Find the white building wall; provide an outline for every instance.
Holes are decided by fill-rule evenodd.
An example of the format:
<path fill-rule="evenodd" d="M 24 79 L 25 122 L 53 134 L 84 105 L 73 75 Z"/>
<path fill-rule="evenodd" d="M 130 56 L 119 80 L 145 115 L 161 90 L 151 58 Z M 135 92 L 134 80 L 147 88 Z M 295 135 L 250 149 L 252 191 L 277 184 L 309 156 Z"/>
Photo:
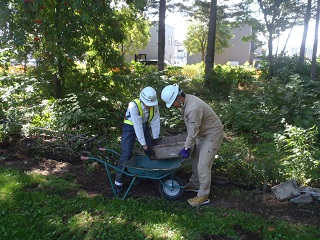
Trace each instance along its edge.
<path fill-rule="evenodd" d="M 250 42 L 243 42 L 242 39 L 245 36 L 250 36 L 251 34 L 251 29 L 250 27 L 246 25 L 239 29 L 234 29 L 234 38 L 230 40 L 230 47 L 226 49 L 225 48 L 221 54 L 215 54 L 215 64 L 225 64 L 229 62 L 239 62 L 240 66 L 244 64 L 250 60 Z M 188 54 L 187 60 L 187 64 L 193 64 L 201 62 L 201 55 L 200 53 L 195 55 L 189 56 Z"/>
<path fill-rule="evenodd" d="M 158 59 L 158 24 L 156 24 L 156 25 L 150 28 L 150 33 L 151 35 L 150 40 L 146 48 L 145 48 L 141 50 L 136 54 L 146 54 L 146 60 L 151 60 Z M 165 54 L 164 59 L 168 61 L 172 64 L 173 64 L 174 60 L 175 49 L 174 44 L 175 40 L 174 39 L 174 27 L 168 26 L 170 25 L 166 25 L 165 28 Z M 126 60 L 129 62 L 135 59 L 135 55 L 129 55 L 125 56 Z"/>
<path fill-rule="evenodd" d="M 234 38 L 230 40 L 230 42 L 231 46 L 223 51 L 223 53 L 215 55 L 215 64 L 226 64 L 227 62 L 234 61 L 239 62 L 240 66 L 244 64 L 250 60 L 250 50 L 251 42 L 246 42 L 242 41 L 242 38 L 246 36 L 250 36 L 251 34 L 251 28 L 247 25 L 246 25 L 241 28 L 237 29 L 234 29 Z"/>

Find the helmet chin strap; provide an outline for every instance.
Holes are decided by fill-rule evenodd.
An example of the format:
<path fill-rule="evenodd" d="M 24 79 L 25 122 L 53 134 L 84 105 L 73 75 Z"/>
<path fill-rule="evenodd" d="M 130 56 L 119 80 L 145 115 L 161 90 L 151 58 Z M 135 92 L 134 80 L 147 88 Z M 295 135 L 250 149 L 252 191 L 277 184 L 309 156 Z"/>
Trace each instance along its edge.
<path fill-rule="evenodd" d="M 184 104 L 181 100 L 180 98 L 180 104 L 182 108 L 184 105 Z"/>

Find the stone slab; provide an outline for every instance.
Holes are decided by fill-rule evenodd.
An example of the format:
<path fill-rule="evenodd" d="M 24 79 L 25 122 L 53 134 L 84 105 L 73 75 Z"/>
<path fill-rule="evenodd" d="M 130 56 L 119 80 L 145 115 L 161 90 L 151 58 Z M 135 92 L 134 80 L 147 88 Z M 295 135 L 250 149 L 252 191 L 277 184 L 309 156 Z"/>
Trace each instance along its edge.
<path fill-rule="evenodd" d="M 284 201 L 289 199 L 294 198 L 301 195 L 300 191 L 295 180 L 291 180 L 286 182 L 285 182 L 275 186 L 271 188 L 272 191 L 276 198 L 280 201 Z"/>
<path fill-rule="evenodd" d="M 309 193 L 303 193 L 305 194 L 301 194 L 300 196 L 290 199 L 289 201 L 295 203 L 308 203 L 313 202 L 313 198 L 311 194 Z"/>
<path fill-rule="evenodd" d="M 155 145 L 151 147 L 151 152 L 150 159 L 156 160 L 164 159 L 181 157 L 179 155 L 180 150 L 184 147 L 184 146 L 187 135 L 185 134 L 180 134 L 175 136 L 165 137 L 158 139 L 154 140 Z"/>

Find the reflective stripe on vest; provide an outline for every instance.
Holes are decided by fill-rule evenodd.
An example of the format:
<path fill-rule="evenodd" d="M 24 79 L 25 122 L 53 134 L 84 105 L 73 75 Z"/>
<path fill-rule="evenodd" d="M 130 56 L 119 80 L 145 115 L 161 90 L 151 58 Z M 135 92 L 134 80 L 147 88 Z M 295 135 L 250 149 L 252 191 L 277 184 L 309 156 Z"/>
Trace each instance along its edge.
<path fill-rule="evenodd" d="M 134 99 L 133 101 L 137 106 L 139 111 L 139 115 L 143 118 L 144 116 L 143 112 L 142 105 L 141 101 L 138 99 Z M 148 122 L 149 122 L 153 119 L 154 115 L 154 109 L 153 105 L 150 109 L 149 113 Z M 133 122 L 132 121 L 127 119 L 125 115 L 124 123 L 131 125 L 133 125 Z"/>

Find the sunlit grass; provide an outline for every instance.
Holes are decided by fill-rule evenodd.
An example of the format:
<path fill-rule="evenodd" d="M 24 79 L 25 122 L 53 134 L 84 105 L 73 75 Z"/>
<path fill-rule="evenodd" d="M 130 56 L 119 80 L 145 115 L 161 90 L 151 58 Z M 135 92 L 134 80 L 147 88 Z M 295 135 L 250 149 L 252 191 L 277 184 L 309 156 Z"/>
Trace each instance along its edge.
<path fill-rule="evenodd" d="M 0 192 L 1 196 L 0 209 L 0 239 L 93 239 L 200 239 L 203 235 L 227 236 L 233 239 L 241 239 L 241 235 L 233 228 L 236 226 L 247 231 L 258 234 L 264 239 L 318 239 L 320 231 L 311 226 L 295 225 L 282 221 L 268 220 L 256 215 L 234 210 L 206 206 L 195 208 L 190 207 L 186 202 L 169 201 L 162 198 L 150 197 L 138 199 L 128 198 L 124 200 L 114 199 L 107 199 L 102 196 L 89 197 L 70 180 L 70 182 L 56 177 L 44 176 L 7 169 L 0 168 Z M 71 191 L 75 193 L 72 197 L 61 193 Z"/>

